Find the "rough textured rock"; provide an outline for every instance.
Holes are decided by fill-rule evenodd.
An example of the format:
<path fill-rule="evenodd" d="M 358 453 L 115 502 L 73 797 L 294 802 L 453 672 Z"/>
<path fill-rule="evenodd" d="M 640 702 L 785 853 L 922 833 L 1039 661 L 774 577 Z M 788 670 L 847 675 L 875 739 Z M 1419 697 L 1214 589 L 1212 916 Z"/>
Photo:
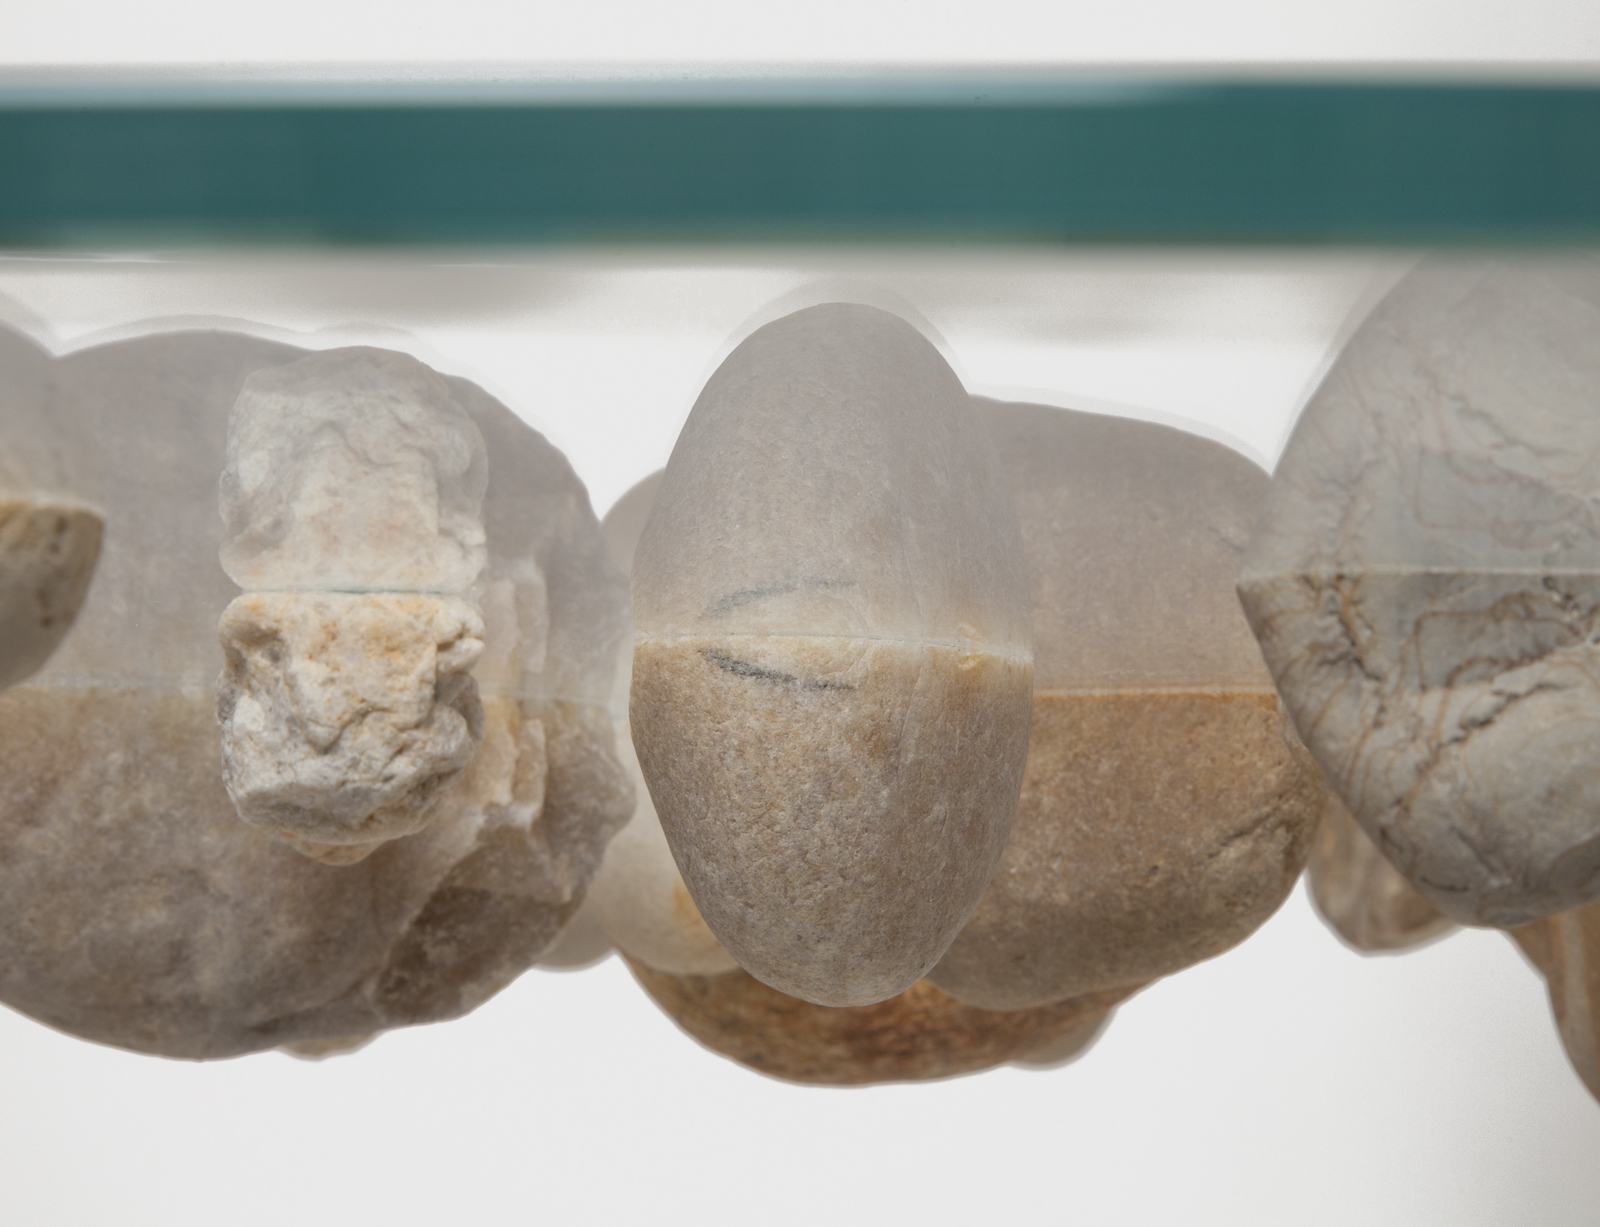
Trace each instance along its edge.
<path fill-rule="evenodd" d="M 483 652 L 484 623 L 476 608 L 464 601 L 408 594 L 251 593 L 229 604 L 218 627 L 226 662 L 217 687 L 224 781 L 242 819 L 286 838 L 293 845 L 329 861 L 359 860 L 385 841 L 421 830 L 439 793 L 466 768 L 483 737 L 483 709 L 471 671 Z"/>
<path fill-rule="evenodd" d="M 79 407 L 58 387 L 52 356 L 23 338 L 0 327 L 0 690 L 26 679 L 44 664 L 73 624 L 96 565 L 103 531 L 103 511 L 89 502 L 91 442 L 78 437 Z"/>
<path fill-rule="evenodd" d="M 980 1071 L 1037 1053 L 1053 1054 L 1059 1065 L 1061 1045 L 1083 1050 L 1102 1026 L 1111 1011 L 1135 990 L 1116 990 L 1029 1010 L 991 1011 L 965 1006 L 922 979 L 891 999 L 865 1006 L 834 1008 L 811 1004 L 776 991 L 739 969 L 716 976 L 676 976 L 652 970 L 635 960 L 627 959 L 633 973 L 649 994 L 684 1031 L 711 1050 L 765 1074 L 795 1082 L 829 1085 L 852 1085 L 945 1078 Z"/>
<path fill-rule="evenodd" d="M 1035 661 L 1032 731 L 1017 823 L 980 906 L 928 979 L 960 1000 L 992 1010 L 1023 1009 L 1152 980 L 1223 952 L 1248 936 L 1281 905 L 1305 864 L 1325 791 L 1313 764 L 1299 761 L 1285 738 L 1276 695 L 1232 592 L 1238 561 L 1269 478 L 1226 447 L 1164 426 L 1038 406 L 980 402 L 1010 478 L 1027 554 L 1034 609 Z"/>
<path fill-rule="evenodd" d="M 35 679 L 0 695 L 0 991 L 5 1003 L 69 1033 L 139 1051 L 189 1058 L 221 1057 L 288 1044 L 319 1044 L 469 1011 L 540 958 L 577 909 L 607 840 L 632 810 L 631 789 L 614 756 L 607 703 L 611 669 L 626 622 L 624 581 L 611 565 L 582 487 L 559 454 L 497 402 L 463 380 L 446 381 L 489 445 L 483 652 L 473 672 L 483 699 L 483 745 L 454 784 L 440 790 L 431 824 L 351 865 L 322 865 L 239 819 L 225 789 L 212 686 L 224 662 L 215 626 L 237 591 L 218 563 L 217 475 L 223 466 L 227 413 L 250 371 L 299 359 L 303 351 L 227 333 L 176 333 L 82 350 L 61 363 L 77 394 L 96 407 L 109 450 L 123 461 L 107 474 L 106 503 L 114 526 L 76 630 Z"/>
<path fill-rule="evenodd" d="M 477 581 L 487 559 L 481 508 L 489 475 L 482 434 L 441 376 L 408 355 L 361 347 L 327 351 L 249 374 L 230 414 L 219 501 L 226 532 L 219 554 L 224 569 L 248 594 L 231 603 L 218 624 L 227 664 L 217 683 L 225 782 L 243 820 L 277 833 L 303 852 L 331 863 L 348 863 L 425 824 L 437 794 L 468 764 L 482 734 L 481 708 L 471 671 L 483 649 L 480 610 L 458 597 Z"/>
<path fill-rule="evenodd" d="M 1593 480 L 1600 452 L 1600 262 L 1581 257 L 1556 263 L 1425 265 L 1402 282 L 1355 334 L 1306 409 L 1286 449 L 1239 580 L 1240 597 L 1297 728 L 1345 803 L 1381 851 L 1435 907 L 1455 920 L 1509 927 L 1572 908 L 1600 894 L 1600 654 L 1600 494 Z"/>
<path fill-rule="evenodd" d="M 1307 869 L 1308 888 L 1317 911 L 1346 944 L 1363 953 L 1397 952 L 1425 944 L 1455 929 L 1455 923 L 1440 913 L 1385 859 L 1335 796 L 1328 796 Z"/>
<path fill-rule="evenodd" d="M 1558 1029 L 1569 1058 L 1590 1092 L 1600 1101 L 1600 987 L 1600 903 L 1593 903 L 1510 931 L 1512 936 L 1547 979 Z"/>
<path fill-rule="evenodd" d="M 680 435 L 638 547 L 633 575 L 636 636 L 630 711 L 634 745 L 674 856 L 705 923 L 745 970 L 771 986 L 820 1005 L 865 1005 L 902 992 L 935 963 L 979 899 L 1011 827 L 1026 749 L 1032 671 L 1026 570 L 1002 472 L 969 398 L 936 350 L 903 320 L 872 308 L 836 303 L 798 312 L 758 330 L 738 346 L 707 383 Z"/>
<path fill-rule="evenodd" d="M 616 947 L 654 970 L 679 975 L 715 975 L 734 970 L 738 965 L 707 927 L 678 870 L 634 754 L 627 715 L 633 648 L 631 636 L 618 660 L 616 698 L 613 711 L 619 758 L 635 780 L 636 810 L 629 824 L 613 839 L 591 889 L 588 904 Z M 658 472 L 631 488 L 607 515 L 601 525 L 613 560 L 624 573 L 631 573 L 634 551 L 663 476 Z"/>

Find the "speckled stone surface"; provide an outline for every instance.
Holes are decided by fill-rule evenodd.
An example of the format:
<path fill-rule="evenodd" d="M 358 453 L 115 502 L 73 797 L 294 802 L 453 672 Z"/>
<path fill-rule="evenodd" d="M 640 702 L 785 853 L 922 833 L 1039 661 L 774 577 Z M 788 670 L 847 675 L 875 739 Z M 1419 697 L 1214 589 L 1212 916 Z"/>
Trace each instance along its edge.
<path fill-rule="evenodd" d="M 1239 593 L 1288 710 L 1331 783 L 1380 850 L 1437 909 L 1458 921 L 1512 927 L 1600 896 L 1600 689 L 1596 640 L 1600 619 L 1600 414 L 1600 262 L 1579 255 L 1559 261 L 1425 265 L 1404 279 L 1355 334 L 1304 411 L 1287 447 L 1240 576 Z"/>
<path fill-rule="evenodd" d="M 453 785 L 441 789 L 427 829 L 387 843 L 355 865 L 322 865 L 239 820 L 224 785 L 213 685 L 223 663 L 217 620 L 238 593 L 217 560 L 224 527 L 216 506 L 228 411 L 249 371 L 302 358 L 302 351 L 232 333 L 159 335 L 80 351 L 61 361 L 76 393 L 97 408 L 107 445 L 124 462 L 107 474 L 108 532 L 99 570 L 73 633 L 35 678 L 0 695 L 0 996 L 7 1005 L 74 1035 L 143 1052 L 190 1058 L 224 1057 L 286 1044 L 319 1045 L 402 1025 L 448 1019 L 473 1008 L 539 959 L 578 907 L 608 839 L 632 810 L 631 789 L 615 758 L 607 703 L 611 670 L 626 623 L 624 580 L 610 564 L 583 488 L 559 454 L 497 402 L 463 380 L 447 382 L 486 440 L 492 494 L 484 504 L 488 565 L 476 602 L 483 612 L 483 652 L 472 672 L 482 696 L 482 745 Z"/>
<path fill-rule="evenodd" d="M 998 1012 L 967 1007 L 923 979 L 894 997 L 868 1006 L 836 1008 L 815 1005 L 777 992 L 740 970 L 714 976 L 675 976 L 654 971 L 630 958 L 629 967 L 653 999 L 689 1035 L 714 1052 L 768 1075 L 794 1082 L 839 1086 L 946 1078 L 980 1071 L 1039 1053 L 1053 1066 L 1089 1046 L 1112 1010 L 1135 990 L 1115 990 L 1035 1009 Z"/>
<path fill-rule="evenodd" d="M 654 970 L 682 975 L 714 975 L 730 971 L 739 966 L 707 927 L 677 868 L 634 753 L 627 712 L 633 647 L 631 636 L 619 658 L 613 714 L 619 758 L 635 780 L 636 810 L 629 824 L 613 839 L 591 889 L 588 904 L 615 946 Z M 663 474 L 657 472 L 631 488 L 606 515 L 601 525 L 614 562 L 625 572 L 631 572 L 634 553 Z"/>
<path fill-rule="evenodd" d="M 1336 797 L 1329 795 L 1307 869 L 1308 890 L 1318 913 L 1344 942 L 1362 953 L 1398 952 L 1423 945 L 1456 929 L 1456 923 L 1441 914 L 1385 859 Z"/>
<path fill-rule="evenodd" d="M 83 427 L 81 408 L 58 384 L 55 359 L 28 339 L 0 326 L 0 689 L 26 679 L 41 667 L 69 631 L 89 585 L 103 536 L 103 511 L 90 500 L 96 449 Z"/>
<path fill-rule="evenodd" d="M 634 746 L 676 861 L 705 923 L 745 970 L 780 991 L 823 1005 L 866 1005 L 901 993 L 935 963 L 980 898 L 1012 824 L 1026 751 L 1032 674 L 1027 581 L 1018 530 L 999 464 L 970 400 L 936 349 L 904 321 L 874 308 L 832 303 L 798 312 L 758 330 L 735 349 L 708 382 L 681 433 L 638 547 L 633 572 L 636 640 L 630 710 Z"/>
<path fill-rule="evenodd" d="M 1219 444 L 1163 426 L 1047 407 L 986 402 L 989 427 L 1010 476 L 1028 558 L 1036 638 L 1032 731 L 1017 823 L 981 905 L 928 979 L 972 1006 L 1011 1011 L 1147 982 L 1223 952 L 1248 936 L 1281 905 L 1305 864 L 1324 792 L 1313 763 L 1299 761 L 1285 739 L 1276 694 L 1232 593 L 1238 560 L 1268 479 L 1254 464 Z"/>
<path fill-rule="evenodd" d="M 1556 1023 L 1567 1055 L 1589 1091 L 1600 1101 L 1600 903 L 1592 903 L 1510 931 L 1512 936 L 1547 979 Z"/>

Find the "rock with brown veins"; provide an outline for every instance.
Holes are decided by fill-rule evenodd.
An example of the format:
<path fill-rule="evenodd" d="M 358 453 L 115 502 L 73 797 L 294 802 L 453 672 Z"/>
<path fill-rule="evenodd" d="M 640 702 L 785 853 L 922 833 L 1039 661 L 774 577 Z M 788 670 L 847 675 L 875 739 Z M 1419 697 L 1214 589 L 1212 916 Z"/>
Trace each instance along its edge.
<path fill-rule="evenodd" d="M 1036 646 L 1032 730 L 1017 824 L 979 908 L 928 979 L 960 1000 L 995 1011 L 1023 1009 L 1148 982 L 1221 953 L 1246 938 L 1282 904 L 1305 864 L 1325 792 L 1318 774 L 1286 741 L 1272 684 L 1233 595 L 1233 576 L 1269 478 L 1249 460 L 1218 444 L 1165 426 L 1039 406 L 980 402 L 1011 482 L 1032 581 Z"/>
<path fill-rule="evenodd" d="M 794 1082 L 839 1086 L 946 1078 L 976 1072 L 1043 1053 L 1062 1064 L 1064 1047 L 1079 1053 L 1090 1044 L 1114 1008 L 1136 990 L 1123 988 L 1025 1011 L 988 1011 L 964 1005 L 922 979 L 894 997 L 872 1005 L 837 1008 L 814 1005 L 776 991 L 739 969 L 715 976 L 678 976 L 654 971 L 631 958 L 626 961 L 645 990 L 680 1028 L 712 1051 L 768 1075 Z"/>
<path fill-rule="evenodd" d="M 709 379 L 677 442 L 638 547 L 633 574 L 636 636 L 630 711 L 634 746 L 683 879 L 710 930 L 748 972 L 777 989 L 822 1005 L 865 1005 L 902 993 L 937 961 L 980 897 L 1011 828 L 1026 750 L 1032 670 L 1026 567 L 1002 471 L 970 399 L 936 349 L 903 320 L 870 307 L 832 303 L 798 312 L 753 332 Z"/>
<path fill-rule="evenodd" d="M 1510 934 L 1547 979 L 1557 1026 L 1567 1055 L 1591 1094 L 1600 1100 L 1600 1014 L 1600 901 L 1514 929 Z"/>
<path fill-rule="evenodd" d="M 71 628 L 98 560 L 104 523 L 102 510 L 89 501 L 91 443 L 79 437 L 78 406 L 58 387 L 53 357 L 21 336 L 0 327 L 0 690 L 36 673 Z"/>
<path fill-rule="evenodd" d="M 1426 264 L 1400 284 L 1355 334 L 1306 408 L 1287 446 L 1240 577 L 1239 594 L 1294 723 L 1344 802 L 1380 850 L 1439 911 L 1461 922 L 1511 927 L 1600 897 L 1600 492 L 1600 262 L 1587 258 L 1557 262 Z"/>
<path fill-rule="evenodd" d="M 1346 944 L 1363 953 L 1397 952 L 1423 945 L 1456 929 L 1455 922 L 1439 913 L 1380 853 L 1336 796 L 1328 795 L 1307 870 L 1308 890 L 1319 914 Z"/>
<path fill-rule="evenodd" d="M 625 583 L 610 562 L 583 488 L 559 454 L 505 408 L 465 381 L 446 381 L 487 442 L 490 492 L 483 506 L 487 563 L 481 595 L 483 652 L 473 670 L 482 703 L 482 745 L 455 782 L 439 790 L 430 824 L 350 865 L 321 864 L 238 819 L 226 789 L 211 686 L 225 662 L 214 628 L 237 592 L 218 562 L 217 475 L 223 463 L 228 411 L 250 371 L 302 358 L 303 351 L 227 333 L 175 333 L 82 350 L 61 362 L 77 393 L 97 408 L 109 451 L 123 461 L 106 475 L 111 535 L 75 631 L 38 676 L 0 699 L 0 1001 L 68 1033 L 137 1051 L 209 1059 L 291 1044 L 308 1046 L 464 1014 L 539 960 L 577 909 L 609 837 L 632 811 L 631 790 L 613 752 L 608 703 L 611 670 L 626 623 Z"/>
<path fill-rule="evenodd" d="M 588 905 L 616 947 L 654 970 L 679 975 L 716 975 L 734 970 L 738 965 L 707 927 L 678 870 L 634 753 L 627 714 L 633 647 L 631 636 L 619 658 L 613 715 L 619 757 L 635 780 L 636 809 L 632 820 L 612 841 L 591 889 Z M 601 522 L 613 560 L 625 573 L 631 572 L 634 552 L 663 475 L 659 471 L 629 489 Z"/>

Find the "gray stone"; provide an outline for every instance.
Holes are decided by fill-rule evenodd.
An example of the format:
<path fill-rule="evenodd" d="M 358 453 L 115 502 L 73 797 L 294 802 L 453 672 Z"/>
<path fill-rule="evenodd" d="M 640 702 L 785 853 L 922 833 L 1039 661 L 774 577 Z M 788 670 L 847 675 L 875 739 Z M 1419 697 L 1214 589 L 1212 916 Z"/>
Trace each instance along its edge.
<path fill-rule="evenodd" d="M 863 1005 L 899 994 L 935 964 L 980 897 L 1012 824 L 1026 751 L 1032 669 L 1027 574 L 1002 471 L 969 398 L 936 349 L 903 320 L 872 308 L 836 303 L 798 312 L 758 330 L 738 346 L 706 384 L 679 438 L 639 545 L 633 573 L 636 637 L 630 711 L 634 745 L 677 864 L 705 923 L 747 972 L 782 992 L 823 1005 Z"/>
<path fill-rule="evenodd" d="M 1595 480 L 1600 444 L 1600 263 L 1583 257 L 1563 261 L 1426 265 L 1406 278 L 1356 332 L 1307 407 L 1288 445 L 1240 576 L 1239 595 L 1295 725 L 1342 799 L 1377 847 L 1439 912 L 1461 922 L 1512 927 L 1600 897 L 1600 494 Z"/>

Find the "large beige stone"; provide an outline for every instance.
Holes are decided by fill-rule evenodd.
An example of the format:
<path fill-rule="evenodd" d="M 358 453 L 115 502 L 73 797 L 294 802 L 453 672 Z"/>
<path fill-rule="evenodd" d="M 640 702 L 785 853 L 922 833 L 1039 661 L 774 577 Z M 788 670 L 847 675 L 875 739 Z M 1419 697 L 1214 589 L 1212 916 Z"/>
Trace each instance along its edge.
<path fill-rule="evenodd" d="M 54 358 L 27 339 L 0 327 L 0 690 L 36 673 L 71 628 L 93 574 L 103 536 L 103 511 L 89 499 L 98 477 L 94 443 L 84 435 L 81 408 L 59 385 Z"/>
<path fill-rule="evenodd" d="M 716 975 L 734 970 L 738 965 L 707 927 L 678 870 L 634 753 L 627 715 L 633 645 L 630 636 L 617 663 L 617 695 L 613 710 L 619 758 L 635 781 L 636 808 L 632 820 L 608 845 L 606 856 L 592 886 L 588 905 L 614 945 L 653 970 L 680 975 Z M 601 526 L 614 562 L 626 573 L 631 572 L 634 551 L 663 476 L 659 471 L 632 487 L 606 515 Z"/>
<path fill-rule="evenodd" d="M 798 312 L 752 333 L 712 375 L 684 426 L 639 543 L 633 572 L 636 637 L 630 711 L 633 741 L 663 828 L 695 904 L 720 943 L 754 976 L 781 991 L 823 1005 L 865 1005 L 900 993 L 931 968 L 977 903 L 1011 827 L 1026 749 L 1032 671 L 1026 571 L 1002 472 L 969 398 L 935 348 L 904 321 L 873 308 L 835 303 Z"/>
<path fill-rule="evenodd" d="M 1335 795 L 1328 795 L 1307 870 L 1308 889 L 1318 913 L 1349 946 L 1364 953 L 1398 952 L 1420 946 L 1454 930 L 1457 925 L 1421 896 L 1380 853 Z"/>
<path fill-rule="evenodd" d="M 923 979 L 890 999 L 866 1006 L 835 1008 L 812 1004 L 773 990 L 740 969 L 714 976 L 676 976 L 656 971 L 630 958 L 629 967 L 652 998 L 685 1032 L 712 1051 L 767 1075 L 795 1082 L 828 1085 L 852 1085 L 947 1078 L 1037 1056 L 1039 1065 L 1055 1066 L 1084 1050 L 1105 1024 L 1112 1010 L 1135 990 L 1115 990 L 1034 1009 L 994 1012 L 966 1006 Z"/>
<path fill-rule="evenodd" d="M 1148 982 L 1223 952 L 1248 936 L 1282 904 L 1305 863 L 1324 793 L 1315 765 L 1299 761 L 1284 737 L 1276 694 L 1232 593 L 1238 561 L 1268 479 L 1254 464 L 1221 445 L 1164 426 L 1039 406 L 980 402 L 1011 482 L 1029 564 L 1036 642 L 1032 729 L 1017 823 L 979 907 L 928 979 L 963 1002 L 994 1010 L 1023 1009 Z"/>
<path fill-rule="evenodd" d="M 1239 579 L 1239 594 L 1295 725 L 1347 806 L 1379 849 L 1438 910 L 1458 921 L 1509 927 L 1569 909 L 1600 895 L 1600 648 L 1600 528 L 1595 483 L 1600 434 L 1600 261 L 1577 260 L 1425 265 L 1402 281 L 1352 338 L 1309 403 L 1285 451 Z"/>
<path fill-rule="evenodd" d="M 191 1058 L 223 1057 L 286 1044 L 315 1053 L 389 1027 L 448 1019 L 473 1008 L 540 958 L 578 908 L 608 839 L 632 810 L 631 788 L 614 755 L 608 705 L 610 674 L 626 624 L 624 581 L 610 563 L 583 488 L 559 454 L 500 404 L 463 380 L 445 381 L 486 442 L 489 490 L 482 508 L 487 563 L 476 603 L 482 611 L 482 652 L 471 672 L 481 696 L 481 746 L 453 783 L 439 788 L 426 829 L 385 843 L 356 864 L 322 864 L 239 819 L 226 790 L 212 685 L 225 664 L 215 627 L 238 593 L 218 562 L 217 476 L 223 466 L 228 411 L 250 371 L 303 358 L 303 351 L 227 333 L 178 333 L 83 350 L 61 362 L 77 394 L 96 407 L 108 448 L 124 462 L 106 474 L 111 533 L 76 628 L 41 673 L 0 697 L 0 1001 L 72 1034 L 144 1052 Z"/>
<path fill-rule="evenodd" d="M 1569 1059 L 1590 1092 L 1600 1101 L 1600 901 L 1511 930 L 1511 935 L 1547 979 L 1557 1027 Z"/>

